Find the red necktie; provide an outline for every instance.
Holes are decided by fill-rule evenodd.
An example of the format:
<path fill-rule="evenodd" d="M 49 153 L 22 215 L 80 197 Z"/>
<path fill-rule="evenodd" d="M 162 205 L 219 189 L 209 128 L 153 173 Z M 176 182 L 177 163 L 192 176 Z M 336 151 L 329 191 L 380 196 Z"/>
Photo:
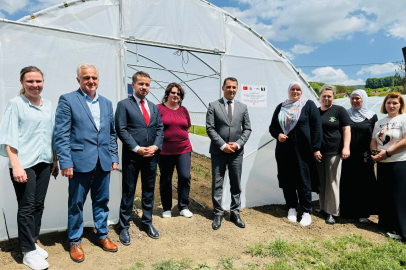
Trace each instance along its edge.
<path fill-rule="evenodd" d="M 147 126 L 149 125 L 150 117 L 144 105 L 144 100 L 142 100 L 140 101 L 141 107 L 145 121 Z"/>

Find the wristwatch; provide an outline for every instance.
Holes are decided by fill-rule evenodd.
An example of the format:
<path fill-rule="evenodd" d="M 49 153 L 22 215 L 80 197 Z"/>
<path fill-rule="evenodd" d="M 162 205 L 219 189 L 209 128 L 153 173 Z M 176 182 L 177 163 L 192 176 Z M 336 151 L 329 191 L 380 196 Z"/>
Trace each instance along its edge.
<path fill-rule="evenodd" d="M 387 157 L 391 157 L 391 153 L 390 155 L 389 153 L 386 149 L 386 155 Z"/>

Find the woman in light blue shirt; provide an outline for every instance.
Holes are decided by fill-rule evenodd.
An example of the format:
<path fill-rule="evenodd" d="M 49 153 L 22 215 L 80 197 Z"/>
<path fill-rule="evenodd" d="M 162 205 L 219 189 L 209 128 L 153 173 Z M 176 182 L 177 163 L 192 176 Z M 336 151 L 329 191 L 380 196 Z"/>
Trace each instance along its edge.
<path fill-rule="evenodd" d="M 59 171 L 55 149 L 53 141 L 54 117 L 51 107 L 51 103 L 40 96 L 43 89 L 43 73 L 36 67 L 30 66 L 22 69 L 20 75 L 20 80 L 22 87 L 19 95 L 9 101 L 0 127 L 0 154 L 9 158 L 10 175 L 15 191 L 18 203 L 18 213 L 17 218 L 20 249 L 24 256 L 23 263 L 33 269 L 44 269 L 50 267 L 46 260 L 48 253 L 36 244 L 39 235 L 45 198 L 51 174 L 56 178 Z"/>

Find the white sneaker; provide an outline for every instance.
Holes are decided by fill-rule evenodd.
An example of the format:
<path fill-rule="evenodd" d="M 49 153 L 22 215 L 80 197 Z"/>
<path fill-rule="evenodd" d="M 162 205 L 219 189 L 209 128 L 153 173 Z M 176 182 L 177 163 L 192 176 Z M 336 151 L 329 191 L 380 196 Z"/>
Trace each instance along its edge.
<path fill-rule="evenodd" d="M 36 250 L 39 255 L 45 259 L 49 258 L 48 257 L 48 255 L 47 251 L 46 251 L 35 243 Z"/>
<path fill-rule="evenodd" d="M 163 218 L 171 218 L 171 212 L 169 209 L 168 211 L 164 211 L 162 215 Z"/>
<path fill-rule="evenodd" d="M 302 216 L 302 218 L 300 222 L 301 225 L 303 226 L 307 226 L 311 224 L 311 215 L 308 213 L 304 212 Z"/>
<path fill-rule="evenodd" d="M 403 239 L 402 238 L 401 236 L 394 231 L 390 232 L 387 232 L 386 235 L 392 239 L 399 240 Z"/>
<path fill-rule="evenodd" d="M 46 269 L 49 267 L 49 263 L 36 251 L 38 250 L 33 250 L 35 251 L 32 251 L 24 253 L 23 263 L 30 268 L 34 270 L 41 270 Z"/>
<path fill-rule="evenodd" d="M 181 211 L 180 214 L 180 215 L 186 217 L 186 218 L 190 218 L 194 215 L 193 214 L 190 210 L 186 209 L 185 209 Z"/>
<path fill-rule="evenodd" d="M 367 223 L 370 221 L 366 218 L 359 218 L 359 222 L 362 223 Z"/>
<path fill-rule="evenodd" d="M 287 217 L 289 221 L 293 222 L 297 222 L 297 212 L 295 208 L 290 208 L 288 212 L 288 216 Z"/>

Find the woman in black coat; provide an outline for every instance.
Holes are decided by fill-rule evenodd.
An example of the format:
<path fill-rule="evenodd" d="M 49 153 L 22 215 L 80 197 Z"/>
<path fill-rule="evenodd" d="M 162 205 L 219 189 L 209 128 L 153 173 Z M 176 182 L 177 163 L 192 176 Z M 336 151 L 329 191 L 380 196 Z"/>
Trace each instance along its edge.
<path fill-rule="evenodd" d="M 298 201 L 300 203 L 303 213 L 300 223 L 303 227 L 311 224 L 312 199 L 311 194 L 312 191 L 318 192 L 319 180 L 315 158 L 315 154 L 319 153 L 322 139 L 322 129 L 320 119 L 320 115 L 316 106 L 313 101 L 309 100 L 302 95 L 301 83 L 297 82 L 292 82 L 288 87 L 289 99 L 278 105 L 275 110 L 269 130 L 271 134 L 277 141 L 275 155 L 277 163 L 278 173 L 279 187 L 283 189 L 284 196 L 289 210 L 288 215 L 288 219 L 293 222 L 297 222 L 297 213 L 296 209 Z"/>
<path fill-rule="evenodd" d="M 361 223 L 367 223 L 369 215 L 377 213 L 376 192 L 376 179 L 374 169 L 374 165 L 372 161 L 369 157 L 370 153 L 370 143 L 375 124 L 378 120 L 377 114 L 369 110 L 367 105 L 368 99 L 367 93 L 361 89 L 351 92 L 351 107 L 347 111 L 351 120 L 350 125 L 351 128 L 350 157 L 342 161 L 342 168 L 340 186 L 340 215 L 347 218 L 358 218 Z"/>

